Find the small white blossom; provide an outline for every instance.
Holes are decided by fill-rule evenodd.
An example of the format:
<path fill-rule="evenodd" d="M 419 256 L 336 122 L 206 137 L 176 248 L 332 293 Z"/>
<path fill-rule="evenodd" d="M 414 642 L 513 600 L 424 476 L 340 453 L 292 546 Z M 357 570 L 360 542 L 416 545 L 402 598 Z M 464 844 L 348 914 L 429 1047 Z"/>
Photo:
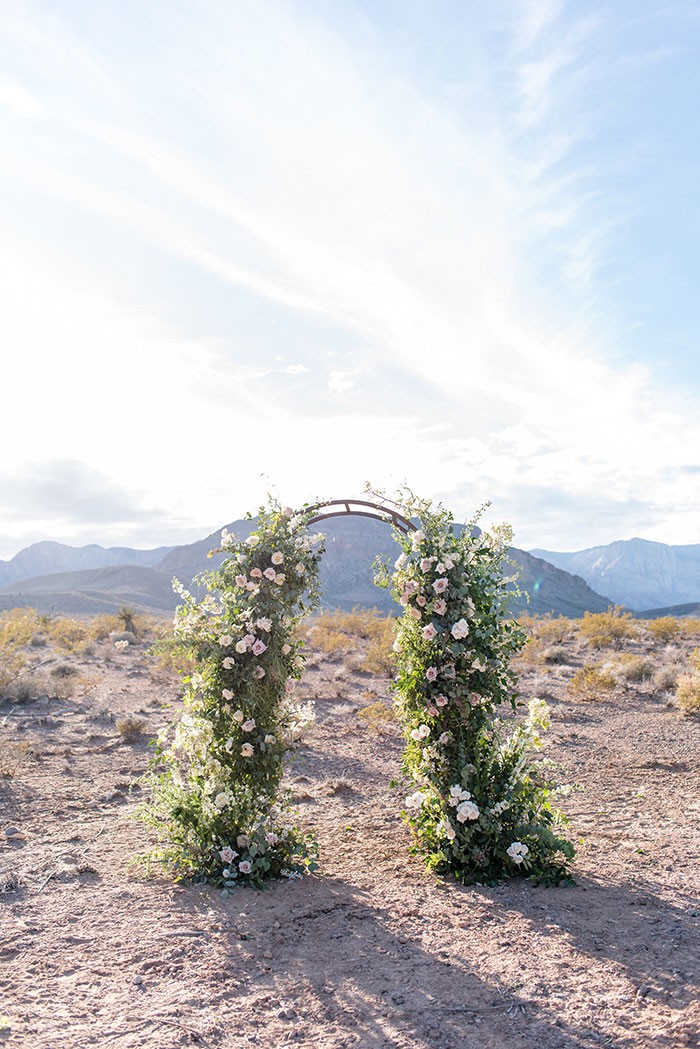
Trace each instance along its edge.
<path fill-rule="evenodd" d="M 452 636 L 457 640 L 460 640 L 468 636 L 469 632 L 469 626 L 466 620 L 462 618 L 452 626 L 451 631 Z"/>
<path fill-rule="evenodd" d="M 476 820 L 479 816 L 479 808 L 471 801 L 467 800 L 462 802 L 457 806 L 456 817 L 459 822 L 464 822 L 467 820 Z"/>
<path fill-rule="evenodd" d="M 517 841 L 512 843 L 506 851 L 508 855 L 515 864 L 521 864 L 529 853 L 529 849 L 527 845 Z"/>
<path fill-rule="evenodd" d="M 254 749 L 252 745 L 246 742 L 241 748 L 240 752 L 241 756 L 247 758 L 253 756 Z"/>
<path fill-rule="evenodd" d="M 421 724 L 420 726 L 411 730 L 410 734 L 413 739 L 417 741 L 427 738 L 430 734 L 430 730 L 429 726 L 425 724 Z"/>
<path fill-rule="evenodd" d="M 228 670 L 232 669 L 235 665 L 235 660 L 231 657 L 225 657 L 222 664 L 224 669 Z"/>
<path fill-rule="evenodd" d="M 425 795 L 423 791 L 419 790 L 405 798 L 405 804 L 408 809 L 419 809 L 425 800 Z"/>

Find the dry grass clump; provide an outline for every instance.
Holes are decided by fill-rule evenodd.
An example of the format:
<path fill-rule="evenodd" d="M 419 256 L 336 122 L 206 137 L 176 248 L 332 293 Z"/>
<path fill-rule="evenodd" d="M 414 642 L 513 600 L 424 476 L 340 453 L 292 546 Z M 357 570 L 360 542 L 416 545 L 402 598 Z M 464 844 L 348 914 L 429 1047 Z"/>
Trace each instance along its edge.
<path fill-rule="evenodd" d="M 613 691 L 617 686 L 617 678 L 602 666 L 593 664 L 586 664 L 575 673 L 569 683 L 569 690 L 582 698 L 591 699 L 599 698 L 601 694 Z"/>
<path fill-rule="evenodd" d="M 134 715 L 129 715 L 115 722 L 115 727 L 117 732 L 123 741 L 127 743 L 134 743 L 140 740 L 143 736 L 146 725 L 145 720 Z"/>
<path fill-rule="evenodd" d="M 670 691 L 676 688 L 680 671 L 678 666 L 670 665 L 662 665 L 655 670 L 652 682 L 655 691 Z"/>
<path fill-rule="evenodd" d="M 652 680 L 656 669 L 650 661 L 632 653 L 625 652 L 619 654 L 610 666 L 611 670 L 617 673 L 622 680 L 632 683 L 640 683 Z"/>
<path fill-rule="evenodd" d="M 378 699 L 357 711 L 358 716 L 364 719 L 367 724 L 377 731 L 396 721 L 396 715 L 393 707 L 386 702 Z"/>
<path fill-rule="evenodd" d="M 29 743 L 23 742 L 15 742 L 5 741 L 0 749 L 0 778 L 10 778 L 15 775 L 28 756 L 30 749 Z"/>
<path fill-rule="evenodd" d="M 584 617 L 579 624 L 579 633 L 593 648 L 620 647 L 622 641 L 636 637 L 638 630 L 637 625 L 633 622 L 631 613 L 624 612 L 620 606 L 614 606 L 602 613 L 584 613 Z"/>

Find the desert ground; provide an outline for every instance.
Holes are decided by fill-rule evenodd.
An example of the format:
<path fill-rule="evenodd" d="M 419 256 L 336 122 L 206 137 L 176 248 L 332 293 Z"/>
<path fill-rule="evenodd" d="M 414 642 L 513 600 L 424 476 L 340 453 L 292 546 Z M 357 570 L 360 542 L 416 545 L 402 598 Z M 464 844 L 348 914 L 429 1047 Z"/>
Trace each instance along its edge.
<path fill-rule="evenodd" d="M 464 887 L 426 873 L 399 815 L 405 790 L 388 782 L 400 778 L 401 736 L 391 708 L 387 668 L 367 657 L 369 641 L 347 615 L 328 629 L 320 621 L 309 629 L 309 659 L 297 696 L 316 701 L 316 721 L 289 763 L 287 776 L 303 826 L 315 831 L 320 847 L 321 871 L 305 880 L 274 882 L 263 892 L 242 888 L 226 898 L 211 885 L 177 885 L 157 872 L 147 877 L 129 862 L 149 845 L 148 832 L 130 816 L 144 793 L 138 782 L 149 760 L 149 739 L 179 711 L 179 678 L 150 652 L 151 630 L 86 639 L 44 621 L 18 655 L 25 663 L 0 700 L 0 1047 L 43 1049 L 286 1046 L 457 1049 L 700 1046 L 700 715 L 678 708 L 676 684 L 700 638 L 682 627 L 663 638 L 639 624 L 631 636 L 595 647 L 574 622 L 531 622 L 534 639 L 517 662 L 522 696 L 546 698 L 553 716 L 546 746 L 557 780 L 572 787 L 560 800 L 578 846 L 573 887 L 546 888 L 518 879 L 493 887 Z"/>

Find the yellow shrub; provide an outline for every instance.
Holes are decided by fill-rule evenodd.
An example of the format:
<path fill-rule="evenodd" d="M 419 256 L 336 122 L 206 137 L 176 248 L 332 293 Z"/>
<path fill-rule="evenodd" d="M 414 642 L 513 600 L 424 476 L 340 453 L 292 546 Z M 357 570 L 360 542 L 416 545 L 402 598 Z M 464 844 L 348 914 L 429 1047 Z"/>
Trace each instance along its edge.
<path fill-rule="evenodd" d="M 99 641 L 104 640 L 113 632 L 123 630 L 122 621 L 118 616 L 110 614 L 103 614 L 94 617 L 90 622 L 87 629 L 90 638 Z"/>
<path fill-rule="evenodd" d="M 361 668 L 371 673 L 385 676 L 392 676 L 394 672 L 396 656 L 393 647 L 396 637 L 396 621 L 392 616 L 380 621 L 381 629 L 374 637 L 370 639 L 366 654 Z"/>
<path fill-rule="evenodd" d="M 552 644 L 561 643 L 572 635 L 572 623 L 569 619 L 562 615 L 555 617 L 549 615 L 537 619 L 535 625 L 535 635 L 542 640 Z"/>
<path fill-rule="evenodd" d="M 65 618 L 60 618 L 53 621 L 49 627 L 49 636 L 55 644 L 70 651 L 77 651 L 88 638 L 88 631 L 85 624 L 78 621 Z"/>
<path fill-rule="evenodd" d="M 634 637 L 637 632 L 637 626 L 633 623 L 631 614 L 623 611 L 620 606 L 615 606 L 602 613 L 594 613 L 586 612 L 583 619 L 579 625 L 579 632 L 594 648 L 617 647 L 622 640 Z"/>
<path fill-rule="evenodd" d="M 680 624 L 678 620 L 670 616 L 664 616 L 647 622 L 647 628 L 651 634 L 656 640 L 663 641 L 668 641 L 677 636 L 680 631 Z"/>
<path fill-rule="evenodd" d="M 358 716 L 362 718 L 370 725 L 377 729 L 385 725 L 396 721 L 396 715 L 392 707 L 388 704 L 380 700 L 378 700 L 358 710 Z"/>
<path fill-rule="evenodd" d="M 370 641 L 370 647 L 375 643 L 374 656 L 379 659 L 381 653 L 386 647 L 389 631 L 394 629 L 394 620 L 374 610 L 370 611 L 355 609 L 351 612 L 336 610 L 324 613 L 311 623 L 310 634 L 313 647 L 327 653 L 345 652 L 356 646 L 359 641 Z"/>
<path fill-rule="evenodd" d="M 0 613 L 0 649 L 8 651 L 14 651 L 18 648 L 28 644 L 39 627 L 39 619 L 34 609 L 28 608 L 18 608 Z"/>
<path fill-rule="evenodd" d="M 569 684 L 569 690 L 587 698 L 595 698 L 602 692 L 609 692 L 615 689 L 617 685 L 617 681 L 614 675 L 599 666 L 591 664 L 586 664 L 574 674 Z"/>
<path fill-rule="evenodd" d="M 695 673 L 680 675 L 677 682 L 675 697 L 681 710 L 687 714 L 700 713 L 700 673 L 696 672 Z"/>

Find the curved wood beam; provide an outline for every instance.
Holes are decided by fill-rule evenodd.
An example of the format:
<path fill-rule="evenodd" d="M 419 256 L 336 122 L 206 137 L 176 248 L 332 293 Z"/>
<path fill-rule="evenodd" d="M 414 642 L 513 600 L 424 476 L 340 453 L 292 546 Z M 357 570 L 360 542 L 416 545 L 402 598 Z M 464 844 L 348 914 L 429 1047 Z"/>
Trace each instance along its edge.
<path fill-rule="evenodd" d="M 310 525 L 334 517 L 361 516 L 383 521 L 392 525 L 401 532 L 406 533 L 417 530 L 417 526 L 397 511 L 380 504 L 358 499 L 338 499 L 320 502 L 312 505 L 299 512 L 305 515 L 311 513 L 315 515 L 306 522 Z"/>

